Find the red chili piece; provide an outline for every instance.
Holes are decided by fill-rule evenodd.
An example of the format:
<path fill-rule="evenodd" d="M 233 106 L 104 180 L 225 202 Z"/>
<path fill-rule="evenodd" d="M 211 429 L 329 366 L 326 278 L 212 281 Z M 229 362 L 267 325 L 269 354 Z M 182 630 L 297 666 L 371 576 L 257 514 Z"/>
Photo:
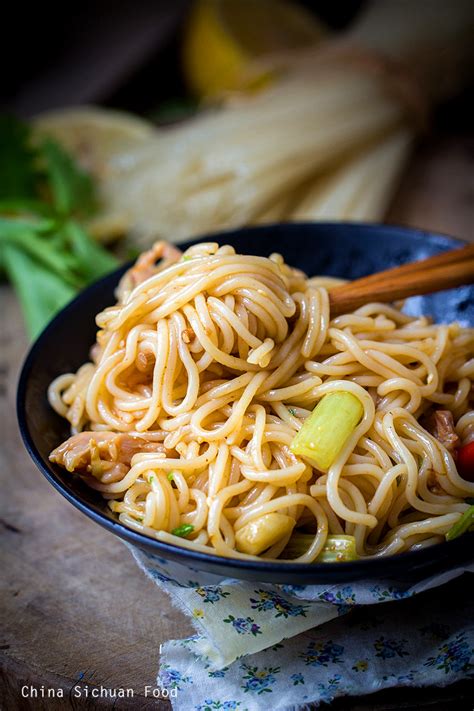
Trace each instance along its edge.
<path fill-rule="evenodd" d="M 474 482 L 474 441 L 458 449 L 457 468 L 461 477 L 468 481 Z"/>

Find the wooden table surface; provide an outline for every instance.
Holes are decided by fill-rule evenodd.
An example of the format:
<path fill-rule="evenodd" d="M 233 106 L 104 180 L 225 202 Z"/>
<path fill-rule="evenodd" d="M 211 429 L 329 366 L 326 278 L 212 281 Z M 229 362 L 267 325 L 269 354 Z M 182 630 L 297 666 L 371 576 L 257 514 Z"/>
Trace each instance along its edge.
<path fill-rule="evenodd" d="M 36 469 L 23 447 L 17 428 L 14 406 L 17 377 L 27 346 L 17 303 L 9 287 L 1 285 L 0 365 L 1 441 L 1 489 L 0 532 L 2 536 L 0 567 L 1 572 L 0 647 L 2 658 L 0 706 L 6 710 L 71 708 L 166 709 L 169 703 L 144 698 L 145 685 L 154 685 L 158 668 L 160 643 L 192 633 L 192 626 L 169 602 L 166 596 L 139 571 L 121 542 L 69 505 L 47 482 Z M 404 181 L 389 213 L 388 221 L 446 232 L 474 242 L 474 141 L 469 137 L 447 137 L 434 139 L 419 150 L 405 174 Z M 429 703 L 430 709 L 453 708 L 451 702 L 467 699 L 467 687 L 462 684 L 447 690 L 401 691 L 364 699 L 339 701 L 332 706 L 338 709 L 370 709 L 421 708 Z M 75 699 L 71 691 L 78 681 L 82 687 L 134 688 L 134 700 Z M 64 689 L 64 700 L 21 698 L 20 689 L 24 684 Z"/>

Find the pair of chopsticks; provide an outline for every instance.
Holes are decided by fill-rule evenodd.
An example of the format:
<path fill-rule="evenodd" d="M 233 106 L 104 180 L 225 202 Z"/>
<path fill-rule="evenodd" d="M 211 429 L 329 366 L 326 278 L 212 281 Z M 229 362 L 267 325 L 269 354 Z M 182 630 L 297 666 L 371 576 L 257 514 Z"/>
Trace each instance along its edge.
<path fill-rule="evenodd" d="M 431 293 L 474 283 L 474 244 L 460 249 L 451 250 L 426 259 L 389 269 L 333 288 L 329 292 L 331 315 L 337 315 L 351 311 L 371 302 L 391 302 L 417 295 Z"/>

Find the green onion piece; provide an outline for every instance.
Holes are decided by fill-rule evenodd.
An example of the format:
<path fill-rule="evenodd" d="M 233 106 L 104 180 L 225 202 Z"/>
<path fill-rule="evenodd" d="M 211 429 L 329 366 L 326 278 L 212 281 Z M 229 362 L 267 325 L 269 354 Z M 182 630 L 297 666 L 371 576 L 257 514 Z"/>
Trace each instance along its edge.
<path fill-rule="evenodd" d="M 194 526 L 190 524 L 182 524 L 176 528 L 171 531 L 171 534 L 176 536 L 185 538 L 191 533 L 194 531 Z"/>
<path fill-rule="evenodd" d="M 320 471 L 326 472 L 333 463 L 363 416 L 363 407 L 358 398 L 346 391 L 340 391 L 327 394 L 319 402 L 291 443 L 290 449 L 295 454 L 310 459 Z"/>
<path fill-rule="evenodd" d="M 354 561 L 358 559 L 356 548 L 356 542 L 353 535 L 329 535 L 323 549 L 314 562 L 317 563 L 333 563 Z M 296 531 L 291 537 L 280 557 L 291 559 L 297 558 L 305 553 L 314 539 L 314 535 Z"/>
<path fill-rule="evenodd" d="M 292 416 L 296 416 L 296 410 L 293 408 L 291 407 L 287 407 L 288 411 Z"/>
<path fill-rule="evenodd" d="M 474 504 L 467 509 L 459 520 L 449 529 L 445 535 L 447 541 L 453 540 L 466 532 L 474 529 Z"/>
<path fill-rule="evenodd" d="M 172 471 L 168 473 L 167 477 L 170 482 L 174 480 L 174 472 Z"/>

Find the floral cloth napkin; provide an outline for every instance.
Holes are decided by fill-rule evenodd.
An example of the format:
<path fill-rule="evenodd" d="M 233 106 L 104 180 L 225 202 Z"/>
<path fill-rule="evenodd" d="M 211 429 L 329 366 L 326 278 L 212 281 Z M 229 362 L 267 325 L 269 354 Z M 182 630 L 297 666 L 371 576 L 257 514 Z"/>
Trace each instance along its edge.
<path fill-rule="evenodd" d="M 328 702 L 341 695 L 362 695 L 393 686 L 445 685 L 474 674 L 474 576 L 469 574 L 445 584 L 466 572 L 474 573 L 474 564 L 411 585 L 384 581 L 369 582 L 365 584 L 326 586 L 280 586 L 232 580 L 220 582 L 219 577 L 172 563 L 129 546 L 138 565 L 194 623 L 196 634 L 188 639 L 169 641 L 163 645 L 158 685 L 176 694 L 172 701 L 174 711 L 260 711 L 270 702 L 272 709 L 304 709 L 311 703 Z"/>

